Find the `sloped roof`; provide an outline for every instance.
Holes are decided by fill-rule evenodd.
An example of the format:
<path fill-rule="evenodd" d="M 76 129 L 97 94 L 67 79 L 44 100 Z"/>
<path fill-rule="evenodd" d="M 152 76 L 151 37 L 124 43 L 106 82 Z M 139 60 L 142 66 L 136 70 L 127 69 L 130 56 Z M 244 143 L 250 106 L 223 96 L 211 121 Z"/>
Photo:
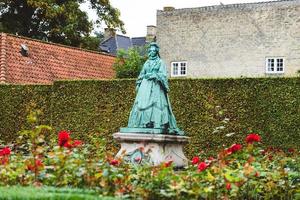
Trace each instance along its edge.
<path fill-rule="evenodd" d="M 118 35 L 116 36 L 117 44 L 117 48 L 119 49 L 123 49 L 128 50 L 128 48 L 132 47 L 131 39 L 129 37 L 120 35 Z"/>
<path fill-rule="evenodd" d="M 116 39 L 115 37 L 111 37 L 109 38 L 104 41 L 100 43 L 99 48 L 100 51 L 103 51 L 113 55 L 116 55 L 117 49 Z"/>
<path fill-rule="evenodd" d="M 132 39 L 132 45 L 135 46 L 144 46 L 146 43 L 146 37 L 135 37 L 133 38 Z"/>
<path fill-rule="evenodd" d="M 100 43 L 99 48 L 100 50 L 108 53 L 114 55 L 116 55 L 118 49 L 123 49 L 128 50 L 128 48 L 135 46 L 142 46 L 146 44 L 146 38 L 144 37 L 140 37 L 132 38 L 132 39 L 129 37 L 121 35 L 116 35 L 114 36 L 109 38 Z"/>
<path fill-rule="evenodd" d="M 4 83 L 19 84 L 51 84 L 54 80 L 69 79 L 109 79 L 114 77 L 115 73 L 113 69 L 113 64 L 115 60 L 115 57 L 110 55 L 93 51 L 84 50 L 77 48 L 51 43 L 13 35 L 2 33 L 0 35 L 0 82 Z M 21 54 L 21 46 L 23 43 L 29 50 L 29 55 L 25 56 Z"/>

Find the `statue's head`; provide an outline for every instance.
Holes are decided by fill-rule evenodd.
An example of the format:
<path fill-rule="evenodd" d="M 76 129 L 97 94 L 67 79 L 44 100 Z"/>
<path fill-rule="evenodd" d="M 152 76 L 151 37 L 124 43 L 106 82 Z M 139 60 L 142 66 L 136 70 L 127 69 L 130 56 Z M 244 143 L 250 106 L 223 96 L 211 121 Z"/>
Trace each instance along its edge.
<path fill-rule="evenodd" d="M 154 58 L 159 57 L 159 46 L 156 44 L 158 43 L 152 42 L 149 44 L 148 51 L 148 55 L 149 59 L 156 59 Z"/>

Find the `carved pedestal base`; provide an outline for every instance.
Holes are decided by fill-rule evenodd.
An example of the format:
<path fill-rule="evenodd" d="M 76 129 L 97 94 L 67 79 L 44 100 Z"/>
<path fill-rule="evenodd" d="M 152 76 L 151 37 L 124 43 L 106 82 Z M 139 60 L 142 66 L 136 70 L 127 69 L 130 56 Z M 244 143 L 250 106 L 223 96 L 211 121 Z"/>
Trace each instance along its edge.
<path fill-rule="evenodd" d="M 158 165 L 161 163 L 167 162 L 172 160 L 175 167 L 183 167 L 187 165 L 187 159 L 183 152 L 183 145 L 188 142 L 189 137 L 183 136 L 172 135 L 158 134 L 151 134 L 129 133 L 114 133 L 113 136 L 115 140 L 121 144 L 121 148 L 116 156 L 117 157 L 121 157 L 125 160 L 137 164 L 148 163 L 152 165 Z"/>

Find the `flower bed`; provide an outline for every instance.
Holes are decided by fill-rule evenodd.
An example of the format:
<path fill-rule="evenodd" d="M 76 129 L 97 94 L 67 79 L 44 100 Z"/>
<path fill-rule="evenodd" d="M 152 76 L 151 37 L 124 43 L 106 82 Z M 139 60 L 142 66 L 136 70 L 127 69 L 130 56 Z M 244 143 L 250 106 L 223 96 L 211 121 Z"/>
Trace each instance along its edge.
<path fill-rule="evenodd" d="M 58 132 L 58 141 L 48 141 L 47 136 L 52 131 L 51 127 L 43 125 L 35 125 L 32 130 L 22 131 L 18 140 L 14 144 L 0 148 L 0 186 L 11 186 L 15 185 L 40 187 L 45 186 L 82 188 L 94 191 L 99 195 L 125 198 L 142 199 L 288 199 L 299 198 L 300 188 L 300 165 L 299 152 L 291 149 L 287 152 L 272 148 L 262 149 L 259 144 L 264 140 L 258 134 L 252 133 L 247 136 L 243 144 L 234 144 L 225 148 L 213 157 L 206 158 L 200 154 L 194 157 L 185 169 L 179 171 L 173 170 L 171 159 L 158 166 L 144 165 L 143 166 L 125 163 L 121 159 L 115 160 L 113 156 L 105 152 L 105 141 L 97 138 L 93 140 L 91 144 L 84 144 L 78 140 L 74 140 L 71 133 L 67 131 Z M 27 119 L 36 124 L 36 117 L 32 115 Z"/>

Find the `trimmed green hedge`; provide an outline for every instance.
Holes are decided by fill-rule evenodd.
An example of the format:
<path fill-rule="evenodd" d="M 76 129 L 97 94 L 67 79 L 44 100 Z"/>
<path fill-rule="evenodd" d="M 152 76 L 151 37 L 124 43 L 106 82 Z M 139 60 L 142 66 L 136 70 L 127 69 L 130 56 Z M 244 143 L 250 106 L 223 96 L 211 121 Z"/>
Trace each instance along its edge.
<path fill-rule="evenodd" d="M 300 78 L 244 78 L 242 79 L 176 79 L 170 80 L 170 98 L 173 110 L 179 126 L 191 139 L 190 145 L 187 145 L 186 150 L 189 156 L 197 154 L 201 151 L 212 152 L 223 145 L 227 145 L 237 142 L 242 142 L 247 134 L 252 131 L 260 133 L 266 146 L 274 146 L 284 148 L 298 147 L 300 143 Z M 99 136 L 107 138 L 109 150 L 116 151 L 117 147 L 112 138 L 112 133 L 117 132 L 120 127 L 126 126 L 130 110 L 135 97 L 135 80 L 116 80 L 108 81 L 63 81 L 55 82 L 53 86 L 0 86 L 0 94 L 11 93 L 0 100 L 0 109 L 3 114 L 0 119 L 1 127 L 0 132 L 1 138 L 12 139 L 11 135 L 15 135 L 18 127 L 23 127 L 24 117 L 31 103 L 37 107 L 41 106 L 44 114 L 43 120 L 52 124 L 57 131 L 63 129 L 70 130 L 84 140 L 90 136 Z"/>
<path fill-rule="evenodd" d="M 5 142 L 9 141 L 13 141 L 17 136 L 18 131 L 23 130 L 21 129 L 29 128 L 26 122 L 26 117 L 31 109 L 40 109 L 42 113 L 40 120 L 40 123 L 50 124 L 51 120 L 50 119 L 51 114 L 50 112 L 51 102 L 52 86 L 46 85 L 0 85 L 0 140 Z"/>

